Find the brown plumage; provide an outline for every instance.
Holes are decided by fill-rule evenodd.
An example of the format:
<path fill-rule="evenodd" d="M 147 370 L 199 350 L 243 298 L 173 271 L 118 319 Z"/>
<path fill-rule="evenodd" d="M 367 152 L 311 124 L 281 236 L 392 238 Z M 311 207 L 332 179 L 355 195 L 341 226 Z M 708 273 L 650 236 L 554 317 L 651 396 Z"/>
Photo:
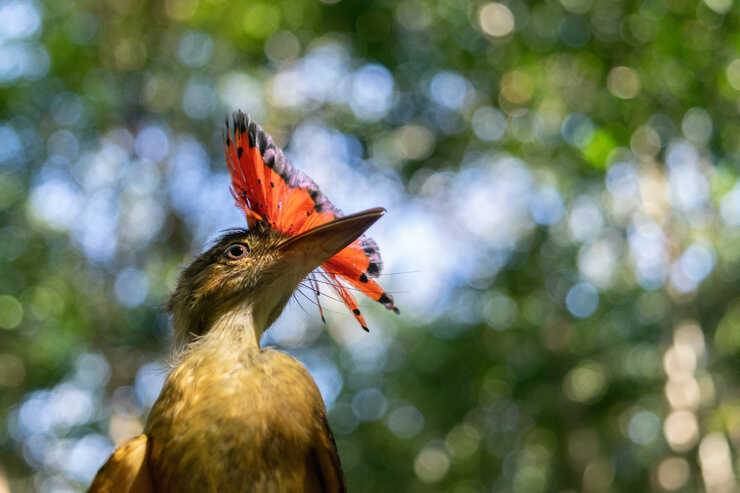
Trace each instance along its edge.
<path fill-rule="evenodd" d="M 383 209 L 374 209 L 336 220 L 290 239 L 263 226 L 229 232 L 196 259 L 183 273 L 168 307 L 172 313 L 176 340 L 174 366 L 148 418 L 143 434 L 120 446 L 98 473 L 90 488 L 90 492 L 292 492 L 337 492 L 345 490 L 340 462 L 319 391 L 306 369 L 295 359 L 279 351 L 259 348 L 259 337 L 279 315 L 298 283 L 310 272 L 355 239 L 383 214 Z"/>

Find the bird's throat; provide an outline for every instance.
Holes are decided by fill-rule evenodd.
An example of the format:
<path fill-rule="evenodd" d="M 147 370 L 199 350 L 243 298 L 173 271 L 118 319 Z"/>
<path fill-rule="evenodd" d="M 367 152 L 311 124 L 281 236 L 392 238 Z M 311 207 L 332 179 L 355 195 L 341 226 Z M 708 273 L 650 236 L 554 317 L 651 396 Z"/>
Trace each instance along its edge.
<path fill-rule="evenodd" d="M 242 350 L 248 349 L 259 350 L 259 343 L 261 335 L 266 329 L 266 323 L 255 316 L 257 312 L 252 304 L 244 304 L 235 307 L 216 318 L 202 339 L 211 339 L 218 343 L 231 345 Z"/>

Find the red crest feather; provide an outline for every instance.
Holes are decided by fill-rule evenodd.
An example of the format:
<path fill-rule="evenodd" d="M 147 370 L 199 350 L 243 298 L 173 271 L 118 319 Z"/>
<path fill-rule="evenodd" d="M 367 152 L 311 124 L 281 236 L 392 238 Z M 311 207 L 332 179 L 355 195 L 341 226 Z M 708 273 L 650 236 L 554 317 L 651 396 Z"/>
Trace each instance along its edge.
<path fill-rule="evenodd" d="M 319 189 L 313 180 L 290 164 L 280 148 L 275 145 L 271 137 L 258 125 L 242 112 L 238 110 L 226 124 L 225 149 L 226 159 L 232 182 L 231 190 L 238 207 L 244 211 L 250 228 L 260 221 L 288 236 L 294 236 L 342 216 L 341 211 L 334 206 Z M 380 273 L 382 265 L 379 249 L 373 240 L 363 235 L 323 264 L 320 273 L 336 292 L 364 329 L 368 330 L 365 320 L 354 297 L 348 289 L 353 288 L 384 305 L 387 309 L 400 313 L 391 296 L 387 294 L 375 279 Z M 313 276 L 310 280 L 318 296 L 319 290 L 318 282 Z"/>

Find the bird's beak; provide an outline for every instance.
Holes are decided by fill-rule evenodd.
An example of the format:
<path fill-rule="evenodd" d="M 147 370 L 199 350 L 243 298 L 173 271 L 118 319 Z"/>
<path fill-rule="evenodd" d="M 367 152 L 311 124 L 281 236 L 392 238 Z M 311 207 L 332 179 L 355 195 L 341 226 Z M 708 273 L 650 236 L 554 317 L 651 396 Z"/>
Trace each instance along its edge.
<path fill-rule="evenodd" d="M 300 266 L 294 266 L 305 271 L 304 275 L 310 272 L 339 252 L 361 235 L 385 213 L 385 208 L 373 208 L 365 211 L 342 217 L 314 228 L 297 236 L 287 239 L 277 247 L 284 256 L 298 262 Z"/>

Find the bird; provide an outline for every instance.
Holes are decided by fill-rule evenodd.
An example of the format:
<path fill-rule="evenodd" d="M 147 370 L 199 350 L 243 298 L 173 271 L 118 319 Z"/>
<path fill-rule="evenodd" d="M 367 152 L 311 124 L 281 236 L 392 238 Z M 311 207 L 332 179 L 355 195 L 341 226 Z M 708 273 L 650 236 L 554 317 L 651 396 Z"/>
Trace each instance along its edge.
<path fill-rule="evenodd" d="M 378 245 L 363 233 L 386 213 L 380 206 L 346 216 L 333 206 L 309 177 L 292 166 L 267 133 L 240 110 L 226 123 L 225 150 L 235 204 L 244 211 L 248 227 L 227 230 L 183 270 L 167 306 L 171 315 L 174 339 L 171 370 L 148 416 L 142 433 L 119 446 L 98 472 L 88 490 L 93 493 L 107 492 L 138 493 L 161 492 L 346 492 L 341 464 L 321 394 L 308 371 L 297 359 L 277 349 L 260 346 L 260 338 L 281 313 L 296 288 L 307 278 L 318 300 L 321 284 L 333 288 L 364 330 L 369 330 L 350 289 L 357 289 L 398 314 L 394 301 L 375 280 L 382 266 Z"/>

